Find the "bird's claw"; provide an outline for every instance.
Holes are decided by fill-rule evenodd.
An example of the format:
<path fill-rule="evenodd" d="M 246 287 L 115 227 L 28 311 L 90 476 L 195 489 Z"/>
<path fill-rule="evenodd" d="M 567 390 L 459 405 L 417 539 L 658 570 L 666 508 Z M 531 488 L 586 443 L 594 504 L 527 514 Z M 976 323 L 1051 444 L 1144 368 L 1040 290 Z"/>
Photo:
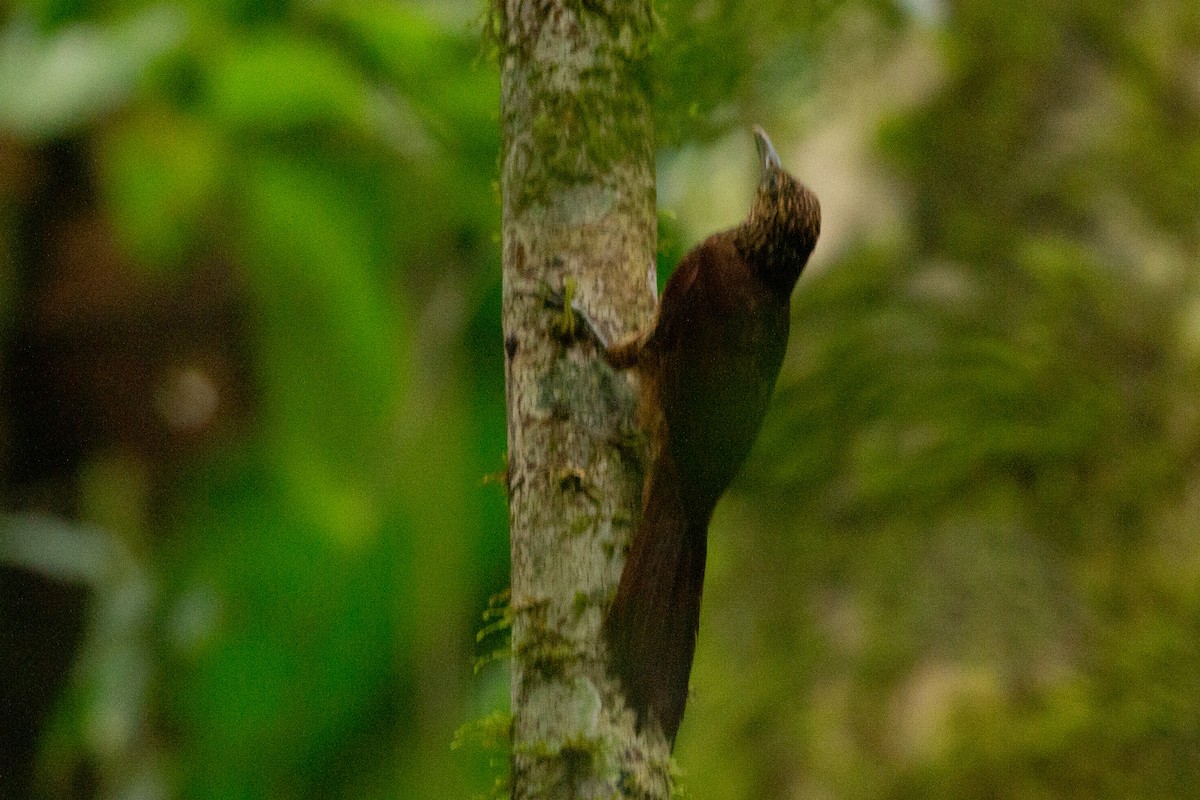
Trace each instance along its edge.
<path fill-rule="evenodd" d="M 597 343 L 602 350 L 607 350 L 609 345 L 607 337 L 602 334 L 583 308 L 576 296 L 577 282 L 575 278 L 569 276 L 565 278 L 563 288 L 557 290 L 544 283 L 541 287 L 542 300 L 546 308 L 557 310 L 559 314 L 551 321 L 551 329 L 555 336 L 565 343 L 573 342 L 583 338 L 590 338 Z"/>

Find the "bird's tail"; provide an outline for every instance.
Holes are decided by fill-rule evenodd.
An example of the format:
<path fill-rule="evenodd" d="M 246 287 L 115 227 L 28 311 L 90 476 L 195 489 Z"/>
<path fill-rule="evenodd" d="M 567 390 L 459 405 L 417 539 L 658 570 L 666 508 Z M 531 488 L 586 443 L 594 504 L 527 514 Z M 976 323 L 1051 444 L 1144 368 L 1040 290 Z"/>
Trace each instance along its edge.
<path fill-rule="evenodd" d="M 659 460 L 651 477 L 643 514 L 629 551 L 615 599 L 606 617 L 606 634 L 613 667 L 621 683 L 627 705 L 636 711 L 639 730 L 655 719 L 672 746 L 684 711 L 697 634 L 706 555 L 707 520 L 689 522 L 678 492 L 678 481 L 670 464 Z"/>

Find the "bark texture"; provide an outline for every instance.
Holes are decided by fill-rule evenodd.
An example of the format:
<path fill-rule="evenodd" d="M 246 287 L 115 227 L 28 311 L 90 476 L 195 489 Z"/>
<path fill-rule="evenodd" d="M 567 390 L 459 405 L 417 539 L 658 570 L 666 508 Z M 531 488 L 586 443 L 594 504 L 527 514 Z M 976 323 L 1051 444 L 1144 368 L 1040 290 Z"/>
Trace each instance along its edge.
<path fill-rule="evenodd" d="M 624 710 L 616 684 L 608 675 L 600 630 L 604 610 L 619 580 L 625 549 L 641 507 L 642 449 L 634 429 L 635 396 L 627 377 L 608 368 L 590 338 L 569 336 L 567 315 L 546 303 L 547 291 L 565 293 L 610 340 L 648 325 L 654 312 L 655 201 L 652 122 L 644 82 L 651 22 L 650 0 L 499 0 L 501 17 L 503 165 L 504 326 L 508 407 L 513 633 L 513 798 L 669 797 L 668 747 L 660 735 L 649 741 L 635 734 L 632 713 Z"/>

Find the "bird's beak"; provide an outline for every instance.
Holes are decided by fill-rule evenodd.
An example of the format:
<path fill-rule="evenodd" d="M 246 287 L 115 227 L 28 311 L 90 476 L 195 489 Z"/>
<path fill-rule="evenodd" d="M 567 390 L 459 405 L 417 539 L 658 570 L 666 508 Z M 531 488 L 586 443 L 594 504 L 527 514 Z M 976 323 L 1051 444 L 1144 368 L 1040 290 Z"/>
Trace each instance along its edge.
<path fill-rule="evenodd" d="M 754 131 L 760 162 L 760 169 L 764 175 L 772 170 L 782 169 L 779 157 L 769 137 L 761 126 L 755 125 Z"/>

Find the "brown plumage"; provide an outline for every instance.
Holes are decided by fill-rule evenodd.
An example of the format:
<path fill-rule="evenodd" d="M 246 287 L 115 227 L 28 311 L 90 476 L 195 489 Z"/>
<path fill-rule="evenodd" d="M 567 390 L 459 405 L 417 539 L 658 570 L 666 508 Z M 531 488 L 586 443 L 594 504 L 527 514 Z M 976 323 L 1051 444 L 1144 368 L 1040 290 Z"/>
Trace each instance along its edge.
<path fill-rule="evenodd" d="M 637 713 L 639 728 L 655 722 L 673 745 L 684 710 L 698 626 L 709 522 L 716 504 L 742 464 L 760 428 L 785 353 L 789 332 L 790 294 L 817 240 L 821 214 L 815 195 L 783 169 L 766 133 L 755 127 L 761 166 L 760 182 L 747 220 L 736 228 L 711 236 L 684 256 L 663 292 L 656 322 L 647 332 L 608 349 L 607 360 L 617 368 L 633 368 L 640 377 L 642 423 L 651 435 L 651 458 L 643 494 L 643 510 L 605 626 L 611 656 L 628 704 Z"/>

